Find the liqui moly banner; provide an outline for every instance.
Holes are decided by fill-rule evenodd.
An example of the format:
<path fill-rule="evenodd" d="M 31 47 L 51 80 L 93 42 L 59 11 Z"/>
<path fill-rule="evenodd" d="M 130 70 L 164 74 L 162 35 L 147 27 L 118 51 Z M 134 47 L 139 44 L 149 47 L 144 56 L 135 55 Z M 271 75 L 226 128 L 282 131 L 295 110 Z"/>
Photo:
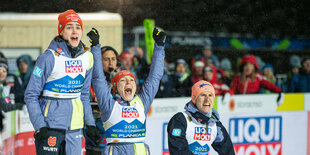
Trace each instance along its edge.
<path fill-rule="evenodd" d="M 229 132 L 231 139 L 234 144 L 234 149 L 235 147 L 236 154 L 240 155 L 249 154 L 253 153 L 257 155 L 282 155 L 281 147 L 282 148 L 282 116 L 272 116 L 270 117 L 255 117 L 237 118 L 233 118 L 229 119 Z"/>

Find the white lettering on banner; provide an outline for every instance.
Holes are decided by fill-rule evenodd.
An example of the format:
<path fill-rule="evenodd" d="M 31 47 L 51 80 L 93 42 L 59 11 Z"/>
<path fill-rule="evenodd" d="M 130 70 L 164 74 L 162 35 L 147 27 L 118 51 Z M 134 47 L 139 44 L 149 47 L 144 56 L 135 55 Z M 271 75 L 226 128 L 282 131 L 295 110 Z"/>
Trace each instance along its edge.
<path fill-rule="evenodd" d="M 258 102 L 238 102 L 237 104 L 237 108 L 258 108 L 262 107 L 262 103 L 257 101 Z"/>
<path fill-rule="evenodd" d="M 172 44 L 187 45 L 203 45 L 210 44 L 211 41 L 210 38 L 206 37 L 190 37 L 184 36 L 186 37 L 172 37 L 171 42 Z"/>
<path fill-rule="evenodd" d="M 252 145 L 248 147 L 247 148 L 245 152 L 245 146 L 239 147 L 238 151 L 236 151 L 236 154 L 239 155 L 250 155 L 254 153 L 254 155 L 264 155 L 268 154 L 273 155 L 278 155 L 280 152 L 281 144 L 277 144 L 273 149 L 273 146 L 270 144 L 267 145 L 267 151 L 266 149 L 266 145 L 261 145 L 260 147 L 254 146 L 256 145 Z"/>
<path fill-rule="evenodd" d="M 249 142 L 251 142 L 258 143 L 259 141 L 259 123 L 255 120 L 251 119 L 247 121 L 244 126 L 244 131 L 249 131 L 250 127 L 252 126 L 254 127 L 254 131 L 250 134 L 249 132 L 245 132 L 244 135 L 245 139 Z"/>
<path fill-rule="evenodd" d="M 35 139 L 33 138 L 28 138 L 28 140 L 27 145 L 30 146 L 35 145 Z"/>
<path fill-rule="evenodd" d="M 229 121 L 229 130 L 232 142 L 234 143 L 234 147 L 238 155 L 248 155 L 252 154 L 259 155 L 259 154 L 266 155 L 264 154 L 276 155 L 281 154 L 281 149 L 282 145 L 281 140 L 281 128 L 282 116 L 274 116 L 272 117 L 263 117 L 241 118 L 231 118 Z"/>
<path fill-rule="evenodd" d="M 260 119 L 260 122 L 255 119 L 248 119 L 244 125 L 244 120 L 238 120 L 238 133 L 239 134 L 235 135 L 235 120 L 231 120 L 230 123 L 230 127 L 231 138 L 234 144 L 235 143 L 242 143 L 244 140 L 250 143 L 257 143 L 261 140 L 265 142 L 270 141 L 271 141 L 273 137 L 275 141 L 278 141 L 280 137 L 280 119 L 278 118 L 275 119 L 271 118 L 269 120 L 269 126 L 268 131 L 265 131 L 266 127 L 266 119 Z M 250 134 L 250 128 L 253 128 L 252 132 Z"/>
<path fill-rule="evenodd" d="M 19 139 L 15 141 L 15 148 L 22 147 L 24 146 L 24 139 Z"/>
<path fill-rule="evenodd" d="M 175 113 L 177 111 L 177 107 L 175 106 L 166 106 L 164 107 L 155 107 L 154 110 L 155 112 L 160 113 L 164 113 L 171 112 Z"/>

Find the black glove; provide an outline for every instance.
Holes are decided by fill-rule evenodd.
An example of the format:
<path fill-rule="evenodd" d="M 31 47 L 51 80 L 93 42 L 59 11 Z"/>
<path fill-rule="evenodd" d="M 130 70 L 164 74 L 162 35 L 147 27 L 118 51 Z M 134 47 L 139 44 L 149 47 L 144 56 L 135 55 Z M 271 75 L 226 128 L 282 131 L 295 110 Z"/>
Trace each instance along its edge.
<path fill-rule="evenodd" d="M 156 44 L 160 46 L 164 46 L 166 38 L 166 33 L 162 31 L 158 31 L 158 29 L 156 28 L 154 28 L 153 33 L 153 39 L 155 40 Z"/>
<path fill-rule="evenodd" d="M 43 140 L 48 138 L 48 128 L 47 127 L 43 127 L 41 128 L 35 132 L 34 136 L 36 140 Z"/>
<path fill-rule="evenodd" d="M 277 101 L 277 105 L 280 106 L 284 101 L 284 93 L 283 92 L 279 92 L 278 94 Z"/>
<path fill-rule="evenodd" d="M 95 45 L 99 44 L 99 36 L 100 38 L 98 31 L 94 28 L 93 27 L 91 31 L 87 33 L 87 35 L 91 44 L 91 46 L 97 46 Z"/>
<path fill-rule="evenodd" d="M 86 124 L 87 130 L 88 130 L 86 134 L 96 145 L 97 146 L 99 145 L 101 138 L 100 132 L 98 128 L 93 126 L 87 126 Z"/>
<path fill-rule="evenodd" d="M 17 103 L 16 102 L 16 107 L 18 110 L 22 110 L 24 105 L 25 104 Z"/>

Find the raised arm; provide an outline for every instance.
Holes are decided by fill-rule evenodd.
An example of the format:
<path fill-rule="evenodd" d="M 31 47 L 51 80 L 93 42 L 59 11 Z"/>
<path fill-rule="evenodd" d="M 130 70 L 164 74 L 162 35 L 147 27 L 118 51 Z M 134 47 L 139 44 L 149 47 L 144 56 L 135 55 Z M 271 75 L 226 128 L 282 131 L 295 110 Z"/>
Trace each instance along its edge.
<path fill-rule="evenodd" d="M 144 104 L 145 112 L 147 113 L 149 109 L 158 90 L 160 81 L 163 75 L 164 69 L 164 59 L 165 57 L 164 44 L 166 36 L 165 32 L 159 31 L 155 28 L 153 32 L 153 39 L 154 39 L 156 43 L 155 43 L 153 52 L 152 61 L 149 74 L 146 80 L 141 89 L 141 92 L 138 94 L 141 98 Z"/>
<path fill-rule="evenodd" d="M 112 97 L 112 95 L 110 89 L 103 71 L 102 58 L 100 44 L 96 44 L 98 45 L 92 46 L 91 50 L 93 54 L 94 60 L 93 72 L 92 79 L 92 84 L 97 98 L 97 102 L 101 111 L 103 115 L 102 116 L 103 121 L 106 121 L 109 117 L 112 111 L 115 101 Z M 99 34 L 97 30 L 94 29 L 87 34 L 91 39 L 96 40 L 91 36 L 94 35 L 98 35 L 98 40 L 99 38 Z"/>
<path fill-rule="evenodd" d="M 29 116 L 35 130 L 37 130 L 43 127 L 47 127 L 47 125 L 45 121 L 44 122 L 44 117 L 41 110 L 39 102 L 39 98 L 40 94 L 43 89 L 46 79 L 48 78 L 52 71 L 54 64 L 54 58 L 51 52 L 47 51 L 46 51 L 41 55 L 39 56 L 37 60 L 32 74 L 30 80 L 28 84 L 25 92 L 25 96 L 24 100 L 27 106 L 28 112 L 29 112 Z"/>

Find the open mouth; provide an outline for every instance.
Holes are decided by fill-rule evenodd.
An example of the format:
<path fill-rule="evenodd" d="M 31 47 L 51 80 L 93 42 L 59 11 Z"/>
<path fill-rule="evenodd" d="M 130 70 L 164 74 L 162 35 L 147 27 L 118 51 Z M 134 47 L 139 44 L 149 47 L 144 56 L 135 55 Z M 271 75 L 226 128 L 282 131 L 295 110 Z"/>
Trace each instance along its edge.
<path fill-rule="evenodd" d="M 130 88 L 125 88 L 125 94 L 127 95 L 131 95 L 132 93 L 132 89 Z"/>
<path fill-rule="evenodd" d="M 204 103 L 203 106 L 206 107 L 210 107 L 212 105 L 209 103 Z"/>
<path fill-rule="evenodd" d="M 74 41 L 78 41 L 78 37 L 71 37 L 71 40 Z"/>

